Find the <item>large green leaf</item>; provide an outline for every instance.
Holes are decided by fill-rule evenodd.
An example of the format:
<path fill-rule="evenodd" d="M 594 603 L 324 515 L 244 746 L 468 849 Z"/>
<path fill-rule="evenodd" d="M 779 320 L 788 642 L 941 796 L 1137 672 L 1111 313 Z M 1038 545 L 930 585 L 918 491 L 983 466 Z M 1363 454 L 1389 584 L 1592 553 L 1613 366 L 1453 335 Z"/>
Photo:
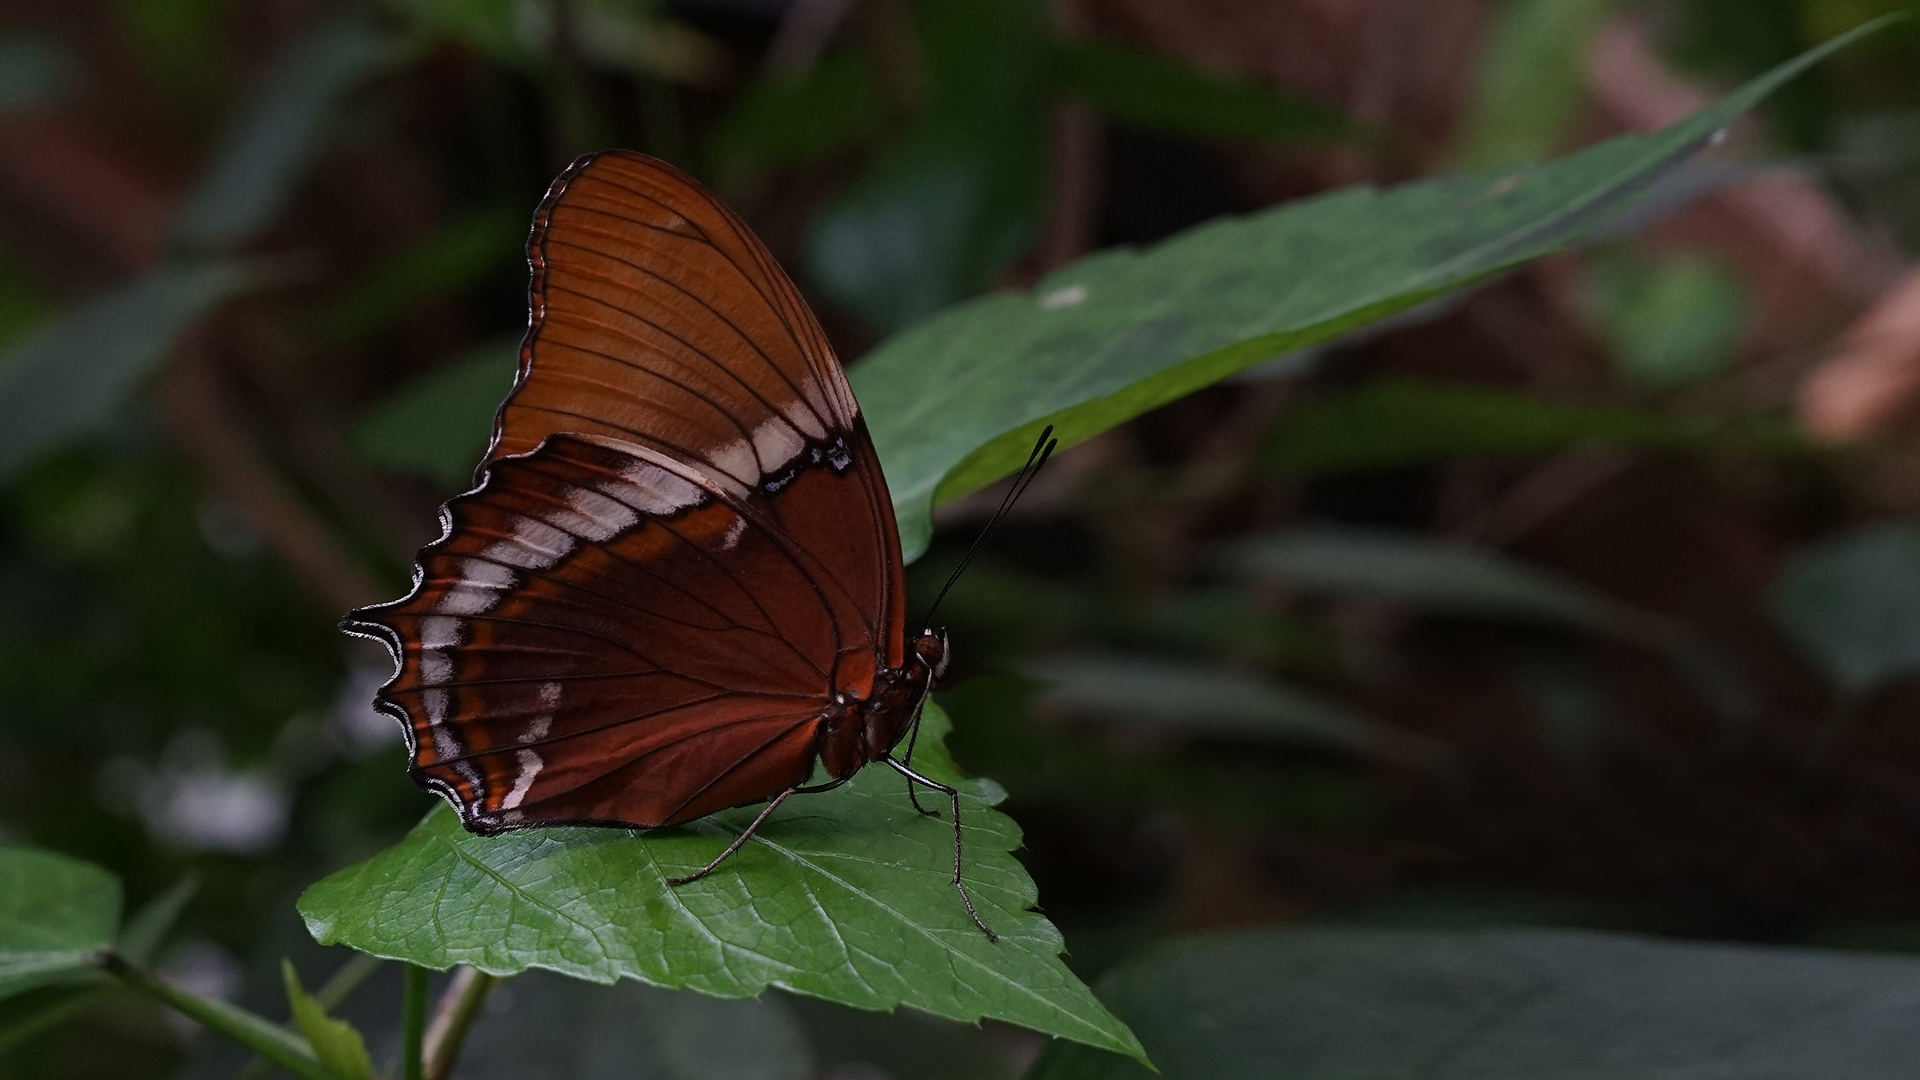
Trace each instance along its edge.
<path fill-rule="evenodd" d="M 1524 165 L 1485 175 L 1427 181 L 1386 191 L 1347 189 L 1252 216 L 1204 225 L 1145 251 L 1106 251 L 1051 274 L 1031 292 L 993 294 L 928 320 L 885 342 L 851 374 L 888 475 L 909 557 L 925 550 L 933 502 L 979 488 L 1021 464 L 1040 427 L 1051 422 L 1068 445 L 1274 356 L 1314 344 L 1565 246 L 1635 202 L 1653 178 L 1691 156 L 1732 119 L 1821 58 L 1883 24 L 1875 22 L 1752 81 L 1707 109 L 1658 133 L 1614 139 L 1550 165 Z"/>
<path fill-rule="evenodd" d="M 964 1022 L 988 1017 L 1136 1056 L 1139 1045 L 1061 962 L 1062 937 L 1035 911 L 1035 888 L 1011 851 L 1020 841 L 1016 825 L 990 808 L 1004 796 L 990 780 L 963 781 L 967 844 L 965 877 L 984 918 L 1001 936 L 992 943 L 972 925 L 951 886 L 951 827 L 913 812 L 897 774 L 871 767 L 838 791 L 796 799 L 775 816 L 746 848 L 709 877 L 675 889 L 663 879 L 699 869 L 753 818 L 755 807 L 715 815 L 689 827 L 639 832 L 586 828 L 537 829 L 488 838 L 464 832 L 449 808 L 436 808 L 401 844 L 312 886 L 298 904 L 315 939 L 439 969 L 462 963 L 501 975 L 539 967 L 602 983 L 624 978 L 733 998 L 754 996 L 772 985 L 862 1008 L 887 1010 L 903 1004 Z M 959 781 L 941 743 L 949 721 L 930 704 L 915 764 L 933 777 Z"/>
<path fill-rule="evenodd" d="M 229 262 L 165 267 L 131 285 L 77 307 L 0 356 L 0 476 L 69 441 L 96 432 L 106 424 L 146 375 L 164 360 L 177 337 L 212 308 L 259 283 L 262 275 L 251 265 Z"/>
<path fill-rule="evenodd" d="M 1710 1077 L 1776 1080 L 1889 1080 L 1911 1076 L 1920 1045 L 1912 1004 L 1920 997 L 1920 959 L 1799 949 L 1681 943 L 1624 935 L 1534 929 L 1462 933 L 1284 930 L 1204 936 L 1166 945 L 1110 973 L 1099 984 L 1103 998 L 1137 1029 L 1166 1080 L 1675 1080 Z M 1144 1080 L 1153 1074 L 1121 1058 L 1057 1044 L 1029 1074 L 1029 1080 Z"/>
<path fill-rule="evenodd" d="M 70 981 L 95 969 L 97 957 L 111 943 L 120 917 L 121 891 L 117 877 L 96 865 L 45 851 L 18 846 L 0 848 L 0 1000 L 51 983 Z"/>

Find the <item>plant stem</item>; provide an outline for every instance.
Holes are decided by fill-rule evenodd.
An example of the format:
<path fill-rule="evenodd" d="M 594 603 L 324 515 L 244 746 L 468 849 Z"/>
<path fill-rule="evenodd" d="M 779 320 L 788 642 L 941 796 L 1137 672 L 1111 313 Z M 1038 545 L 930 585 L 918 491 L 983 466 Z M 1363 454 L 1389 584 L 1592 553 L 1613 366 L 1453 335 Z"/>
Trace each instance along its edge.
<path fill-rule="evenodd" d="M 485 998 L 499 981 L 499 977 L 467 967 L 458 968 L 438 1003 L 433 1020 L 426 1034 L 423 1056 L 425 1080 L 448 1080 L 463 1043 Z"/>
<path fill-rule="evenodd" d="M 250 1048 L 276 1066 L 304 1080 L 335 1080 L 322 1065 L 304 1039 L 255 1014 L 223 1002 L 198 996 L 176 986 L 149 969 L 132 963 L 111 951 L 102 956 L 102 966 L 125 983 L 150 995 L 192 1019 Z"/>
<path fill-rule="evenodd" d="M 356 953 L 341 965 L 313 995 L 314 1000 L 328 1013 L 333 1013 L 356 993 L 385 963 L 381 958 L 363 953 Z M 235 1076 L 235 1080 L 265 1080 L 271 1073 L 273 1063 L 256 1054 Z"/>
<path fill-rule="evenodd" d="M 416 965 L 408 964 L 405 969 L 402 1016 L 401 1073 L 403 1080 L 424 1080 L 423 1045 L 428 986 L 428 971 Z"/>

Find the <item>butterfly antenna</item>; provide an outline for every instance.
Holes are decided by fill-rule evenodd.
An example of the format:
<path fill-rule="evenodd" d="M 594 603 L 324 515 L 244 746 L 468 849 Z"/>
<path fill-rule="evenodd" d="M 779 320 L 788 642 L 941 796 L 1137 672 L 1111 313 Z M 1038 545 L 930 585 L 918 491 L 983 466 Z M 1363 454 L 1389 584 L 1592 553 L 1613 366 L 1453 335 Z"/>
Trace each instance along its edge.
<path fill-rule="evenodd" d="M 999 527 L 1057 447 L 1057 439 L 1052 439 L 1053 425 L 1048 425 L 1040 435 L 1029 455 L 995 513 L 964 555 L 943 586 L 922 622 L 922 626 L 930 626 L 934 616 L 949 591 Z"/>

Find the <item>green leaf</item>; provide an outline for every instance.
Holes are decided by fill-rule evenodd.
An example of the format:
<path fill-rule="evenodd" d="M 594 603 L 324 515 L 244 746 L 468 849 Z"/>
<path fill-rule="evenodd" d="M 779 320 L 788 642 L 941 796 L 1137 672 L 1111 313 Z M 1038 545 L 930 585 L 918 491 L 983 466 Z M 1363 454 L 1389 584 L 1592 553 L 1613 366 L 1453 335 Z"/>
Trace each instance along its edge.
<path fill-rule="evenodd" d="M 1434 766 L 1444 758 L 1442 749 L 1427 738 L 1401 730 L 1313 692 L 1231 670 L 1152 657 L 1084 654 L 1055 657 L 1029 665 L 1027 671 L 1050 685 L 1038 701 L 1107 724 L 1153 728 L 1171 733 L 1340 749 L 1423 768 Z"/>
<path fill-rule="evenodd" d="M 112 939 L 119 920 L 122 894 L 117 877 L 96 865 L 38 849 L 0 846 L 0 999 L 91 972 Z"/>
<path fill-rule="evenodd" d="M 142 378 L 165 359 L 177 336 L 215 307 L 260 283 L 262 275 L 253 265 L 229 262 L 168 266 L 129 286 L 71 310 L 0 356 L 0 475 L 11 473 L 42 454 L 102 429 L 133 392 Z"/>
<path fill-rule="evenodd" d="M 278 217 L 307 167 L 317 157 L 334 114 L 345 95 L 391 53 L 387 37 L 372 26 L 354 19 L 325 25 L 308 36 L 270 75 L 254 95 L 209 169 L 187 197 L 174 226 L 177 240 L 201 250 L 238 245 L 254 238 Z"/>
<path fill-rule="evenodd" d="M 430 38 L 452 38 L 485 57 L 508 65 L 529 66 L 540 56 L 551 29 L 549 10 L 520 0 L 388 0 L 388 6 L 409 17 L 416 31 Z"/>
<path fill-rule="evenodd" d="M 717 174 L 730 183 L 755 170 L 816 160 L 869 140 L 880 131 L 882 113 L 869 68 L 860 55 L 844 52 L 827 57 L 799 78 L 768 78 L 755 83 L 743 95 L 712 136 L 709 151 Z"/>
<path fill-rule="evenodd" d="M 320 1062 L 309 1043 L 300 1035 L 247 1010 L 218 999 L 203 997 L 180 987 L 141 965 L 133 964 L 114 954 L 107 954 L 105 967 L 127 985 L 143 992 L 205 1026 L 248 1047 L 285 1071 L 305 1080 L 341 1080 Z"/>
<path fill-rule="evenodd" d="M 1818 662 L 1845 695 L 1861 696 L 1893 679 L 1920 670 L 1920 526 L 1912 522 L 1888 522 L 1862 528 L 1825 541 L 1796 556 L 1773 585 L 1769 599 L 1774 618 Z"/>
<path fill-rule="evenodd" d="M 305 991 L 291 962 L 283 959 L 283 979 L 295 1024 L 311 1046 L 322 1066 L 340 1080 L 370 1080 L 373 1073 L 371 1061 L 360 1033 L 348 1023 L 328 1017 L 324 1009 Z"/>
<path fill-rule="evenodd" d="M 1757 706 L 1751 688 L 1714 650 L 1670 620 L 1615 601 L 1576 582 L 1514 560 L 1496 550 L 1438 541 L 1424 536 L 1360 529 L 1319 527 L 1253 536 L 1222 547 L 1221 565 L 1234 576 L 1277 578 L 1306 593 L 1397 603 L 1435 614 L 1514 621 L 1607 634 L 1656 651 L 1731 725 L 1749 722 Z"/>
<path fill-rule="evenodd" d="M 474 466 L 489 445 L 494 415 L 514 379 L 519 347 L 517 340 L 501 340 L 478 347 L 457 363 L 429 373 L 385 397 L 362 416 L 353 431 L 353 448 L 365 460 L 397 470 L 423 474 L 453 488 L 471 482 Z"/>
<path fill-rule="evenodd" d="M 1479 67 L 1479 84 L 1458 138 L 1455 156 L 1463 166 L 1483 168 L 1543 157 L 1562 144 L 1578 120 L 1584 97 L 1583 77 L 1587 50 L 1614 6 L 1616 0 L 1514 0 L 1499 9 L 1486 54 Z"/>
<path fill-rule="evenodd" d="M 1162 55 L 1101 43 L 1056 43 L 1051 60 L 1061 86 L 1111 116 L 1140 127 L 1205 138 L 1221 138 L 1273 143 L 1351 139 L 1354 127 L 1342 114 L 1328 107 L 1257 82 L 1220 75 L 1185 65 Z"/>
<path fill-rule="evenodd" d="M 754 818 L 756 807 L 728 811 L 687 827 L 642 831 L 550 827 L 486 838 L 463 831 L 451 809 L 438 807 L 400 845 L 311 886 L 298 905 L 314 939 L 438 969 L 464 963 L 503 976 L 538 967 L 605 984 L 624 978 L 728 998 L 751 997 L 773 986 L 866 1009 L 888 1010 L 902 1004 L 965 1022 L 991 1018 L 1135 1056 L 1138 1044 L 1058 958 L 1064 942 L 1051 924 L 1032 910 L 1036 889 L 1011 851 L 1020 842 L 1017 826 L 991 808 L 1005 794 L 988 780 L 960 781 L 941 743 L 949 721 L 929 704 L 914 766 L 962 788 L 967 841 L 964 877 L 984 918 L 1001 937 L 992 943 L 970 922 L 951 884 L 951 826 L 913 812 L 897 774 L 871 767 L 834 792 L 794 798 L 744 848 L 711 876 L 675 889 L 663 880 L 701 868 Z"/>
<path fill-rule="evenodd" d="M 1348 189 L 1243 218 L 1204 225 L 1145 251 L 1107 251 L 1055 272 L 1029 294 L 998 294 L 968 303 L 888 339 L 850 373 L 889 478 L 909 558 L 926 550 L 933 503 L 979 488 L 1019 466 L 1045 423 L 1068 445 L 1277 355 L 1319 343 L 1499 271 L 1564 248 L 1637 201 L 1651 179 L 1687 159 L 1732 119 L 1813 63 L 1879 27 L 1883 19 L 1749 83 L 1693 117 L 1657 133 L 1611 140 L 1551 165 L 1525 165 L 1488 175 L 1427 181 L 1390 190 Z"/>
<path fill-rule="evenodd" d="M 1406 466 L 1467 459 L 1528 457 L 1588 446 L 1662 450 L 1742 449 L 1781 454 L 1812 454 L 1816 450 L 1788 421 L 1770 418 L 1745 420 L 1674 417 L 1634 408 L 1563 404 L 1496 388 L 1386 378 L 1342 397 L 1303 403 L 1290 411 L 1268 439 L 1261 456 L 1273 467 L 1288 472 L 1320 472 Z"/>
<path fill-rule="evenodd" d="M 1747 1077 L 1771 1080 L 1892 1080 L 1909 1076 L 1920 1046 L 1911 1006 L 1920 991 L 1920 959 L 1821 950 L 1683 943 L 1618 934 L 1539 930 L 1432 933 L 1300 929 L 1210 935 L 1169 943 L 1110 972 L 1100 983 L 1101 996 L 1139 1032 L 1165 1080 L 1361 1080 L 1640 1080 L 1688 1077 Z M 1060 1044 L 1044 1055 L 1027 1080 L 1144 1080 L 1154 1074 L 1115 1057 Z"/>
<path fill-rule="evenodd" d="M 1420 535 L 1351 528 L 1315 527 L 1251 536 L 1223 547 L 1220 563 L 1235 576 L 1277 579 L 1306 593 L 1402 603 L 1433 613 L 1513 620 L 1593 631 L 1644 641 L 1665 641 L 1673 632 L 1662 620 L 1610 599 L 1572 581 L 1525 564 L 1492 549 L 1440 541 Z"/>
<path fill-rule="evenodd" d="M 1659 390 L 1700 383 L 1720 373 L 1733 358 L 1750 321 L 1750 304 L 1740 279 L 1710 259 L 1687 255 L 1650 257 L 1617 251 L 1600 253 L 1589 263 L 1588 304 L 1598 335 L 1610 345 L 1620 374 L 1630 383 Z"/>
<path fill-rule="evenodd" d="M 198 877 L 190 874 L 145 904 L 131 916 L 117 934 L 113 950 L 132 963 L 146 965 L 152 962 L 167 934 L 198 890 Z"/>
<path fill-rule="evenodd" d="M 490 211 L 448 223 L 359 279 L 328 305 L 320 317 L 322 333 L 339 342 L 357 342 L 377 334 L 425 300 L 456 294 L 495 273 L 524 245 L 527 229 L 524 216 Z"/>

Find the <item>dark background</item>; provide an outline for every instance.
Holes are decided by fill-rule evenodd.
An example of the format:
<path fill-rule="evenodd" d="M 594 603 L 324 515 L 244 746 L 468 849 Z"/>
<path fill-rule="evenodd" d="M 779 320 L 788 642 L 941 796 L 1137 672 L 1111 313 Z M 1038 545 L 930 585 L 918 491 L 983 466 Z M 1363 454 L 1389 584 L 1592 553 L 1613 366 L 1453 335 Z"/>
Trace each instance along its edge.
<path fill-rule="evenodd" d="M 1384 184 L 1554 152 L 1671 121 L 1731 85 L 1897 4 L 1884 0 L 1081 0 L 1047 6 L 895 0 L 403 0 L 355 5 L 314 0 L 10 0 L 0 15 L 0 340 L 11 348 L 102 295 L 199 252 L 257 257 L 271 284 L 190 324 L 129 405 L 0 475 L 0 836 L 98 861 L 123 876 L 133 906 L 192 874 L 200 885 L 162 967 L 205 991 L 246 996 L 269 1014 L 282 953 L 319 973 L 341 961 L 304 942 L 291 902 L 316 877 L 391 844 L 431 803 L 404 779 L 398 733 L 366 707 L 387 666 L 334 629 L 346 607 L 399 594 L 410 557 L 477 456 L 525 317 L 524 223 L 550 178 L 579 152 L 617 144 L 664 156 L 717 186 L 799 279 L 849 364 L 892 330 L 978 291 L 1023 286 L 1074 257 L 1357 182 Z M 1904 417 L 1920 382 L 1920 294 L 1904 275 L 1920 230 L 1920 43 L 1897 29 L 1788 86 L 1699 175 L 1701 197 L 1632 233 L 1500 278 L 1417 317 L 1201 392 L 1062 454 L 950 601 L 956 756 L 1007 786 L 1043 902 L 1086 978 L 1148 940 L 1196 929 L 1318 919 L 1410 925 L 1557 924 L 1745 941 L 1920 949 L 1919 545 L 1900 523 L 1920 509 L 1920 456 Z M 1492 549 L 1682 628 L 1684 648 L 1548 620 L 1222 576 L 1211 554 L 1233 539 L 1304 525 L 1391 530 L 1401 542 Z M 350 17 L 389 44 L 309 130 L 284 202 L 248 229 L 195 237 L 179 208 L 314 35 Z M 799 1077 L 1016 1076 L 1038 1045 L 1026 1035 L 784 1002 Z M 0 1076 L 229 1076 L 233 1054 L 139 1000 L 117 996 L 0 1053 Z M 1405 379 L 1493 391 L 1550 435 L 1486 453 L 1487 422 L 1430 422 L 1421 447 L 1383 462 L 1333 446 L 1413 421 L 1326 409 Z M 1270 702 L 1241 723 L 1245 686 L 1304 689 L 1358 717 L 1444 746 L 1445 770 L 1307 735 Z M 1535 405 L 1625 410 L 1693 434 L 1582 447 Z M 928 597 L 997 498 L 998 488 L 949 506 L 912 587 Z M 495 1010 L 617 1026 L 618 1008 L 536 1006 L 575 989 L 533 979 Z M 1127 711 L 1101 704 L 1101 663 L 1160 680 L 1169 702 Z M 1098 67 L 1112 53 L 1171 72 L 1167 89 Z M 392 1023 L 387 979 L 362 1006 L 370 1032 Z M 891 251 L 886 274 L 850 271 L 847 251 Z M 928 176 L 960 182 L 973 200 L 956 212 Z M 953 211 L 948 233 L 888 232 Z"/>

